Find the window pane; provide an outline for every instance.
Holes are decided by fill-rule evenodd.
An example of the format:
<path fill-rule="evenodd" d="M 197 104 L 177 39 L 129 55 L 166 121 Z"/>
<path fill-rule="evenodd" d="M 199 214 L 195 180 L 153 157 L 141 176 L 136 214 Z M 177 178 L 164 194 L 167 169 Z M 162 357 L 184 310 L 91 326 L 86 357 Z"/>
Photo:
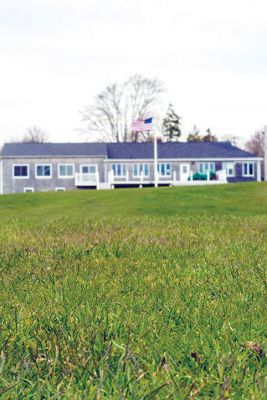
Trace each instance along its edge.
<path fill-rule="evenodd" d="M 44 165 L 44 175 L 46 176 L 50 176 L 50 166 L 46 165 L 45 167 Z"/>
<path fill-rule="evenodd" d="M 14 166 L 14 176 L 19 177 L 27 177 L 28 175 L 28 167 L 26 166 Z"/>
<path fill-rule="evenodd" d="M 253 164 L 251 163 L 249 163 L 249 174 L 252 175 L 253 175 Z"/>
<path fill-rule="evenodd" d="M 21 176 L 27 176 L 28 173 L 27 172 L 28 169 L 27 166 L 22 166 L 21 169 Z"/>
<path fill-rule="evenodd" d="M 117 167 L 117 175 L 120 176 L 121 176 L 121 164 L 118 164 Z"/>
<path fill-rule="evenodd" d="M 144 176 L 148 176 L 149 175 L 148 164 L 144 164 Z"/>
<path fill-rule="evenodd" d="M 59 176 L 63 177 L 67 177 L 70 178 L 74 176 L 75 170 L 75 166 L 71 164 L 63 164 L 59 165 Z M 84 166 L 80 166 L 80 173 L 85 174 L 86 174 L 90 171 L 88 171 L 88 166 L 86 165 L 82 165 Z"/>
<path fill-rule="evenodd" d="M 112 164 L 112 170 L 114 174 L 115 176 L 116 174 L 116 165 L 114 164 Z"/>
<path fill-rule="evenodd" d="M 167 164 L 166 167 L 167 167 L 166 170 L 166 174 L 169 175 L 170 175 L 170 164 Z"/>
<path fill-rule="evenodd" d="M 67 176 L 72 176 L 73 174 L 73 166 L 72 165 L 68 165 L 67 168 Z"/>
<path fill-rule="evenodd" d="M 126 176 L 126 165 L 124 165 L 122 166 L 123 172 L 123 176 Z"/>
<path fill-rule="evenodd" d="M 248 173 L 248 166 L 246 162 L 244 165 L 244 175 L 247 175 Z"/>
<path fill-rule="evenodd" d="M 159 164 L 158 165 L 158 171 L 161 176 L 165 176 L 170 175 L 170 164 L 161 163 Z M 144 164 L 144 167 L 146 172 L 146 176 L 150 175 L 149 174 L 149 168 L 148 164 Z"/>
<path fill-rule="evenodd" d="M 89 173 L 95 174 L 96 172 L 96 166 L 95 165 L 91 165 L 89 168 Z"/>
<path fill-rule="evenodd" d="M 51 169 L 50 165 L 37 165 L 36 170 L 37 177 L 38 176 L 43 177 L 41 176 L 50 177 L 51 175 Z"/>

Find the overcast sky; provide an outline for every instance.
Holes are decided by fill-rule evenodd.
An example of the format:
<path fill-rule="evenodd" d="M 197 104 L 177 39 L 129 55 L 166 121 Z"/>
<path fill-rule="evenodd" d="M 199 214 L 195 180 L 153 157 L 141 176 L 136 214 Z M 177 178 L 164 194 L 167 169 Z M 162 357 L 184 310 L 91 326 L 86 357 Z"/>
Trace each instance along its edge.
<path fill-rule="evenodd" d="M 186 135 L 194 123 L 204 132 L 208 127 L 217 135 L 233 135 L 245 138 L 267 123 L 267 0 L 201 0 L 7 0 L 0 0 L 0 142 L 21 136 L 29 126 L 38 125 L 47 131 L 52 141 L 82 141 L 77 129 L 83 127 L 79 110 L 92 102 L 95 95 L 110 83 L 123 80 L 135 73 L 141 73 L 151 78 L 156 77 L 164 81 L 168 90 L 166 100 L 171 100 L 182 119 L 182 130 Z"/>

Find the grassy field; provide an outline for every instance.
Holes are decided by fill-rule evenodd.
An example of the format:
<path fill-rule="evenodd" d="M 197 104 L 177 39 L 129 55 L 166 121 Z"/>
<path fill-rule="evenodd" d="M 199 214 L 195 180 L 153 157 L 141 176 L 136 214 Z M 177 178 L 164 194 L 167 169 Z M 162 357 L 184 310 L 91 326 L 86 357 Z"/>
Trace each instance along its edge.
<path fill-rule="evenodd" d="M 54 221 L 56 219 L 68 218 L 72 216 L 82 218 L 124 217 L 163 216 L 187 216 L 207 214 L 212 215 L 258 215 L 267 214 L 267 185 L 263 183 L 250 183 L 248 184 L 239 184 L 212 186 L 196 187 L 161 188 L 157 190 L 153 188 L 139 189 L 125 189 L 109 191 L 88 191 L 26 194 L 6 195 L 0 197 L 0 220 L 22 217 L 38 224 Z"/>
<path fill-rule="evenodd" d="M 0 197 L 0 395 L 5 399 L 266 399 L 267 393 L 266 336 L 267 184 L 243 184 L 211 187 L 146 189 L 12 195 Z"/>

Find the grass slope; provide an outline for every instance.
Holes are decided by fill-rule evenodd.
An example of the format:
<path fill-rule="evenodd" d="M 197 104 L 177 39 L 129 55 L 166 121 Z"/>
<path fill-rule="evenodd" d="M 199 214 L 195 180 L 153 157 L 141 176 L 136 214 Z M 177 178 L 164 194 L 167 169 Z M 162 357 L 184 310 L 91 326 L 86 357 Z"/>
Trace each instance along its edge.
<path fill-rule="evenodd" d="M 267 231 L 266 199 L 267 187 L 264 183 L 214 187 L 132 190 L 14 195 L 0 197 L 0 282 L 1 288 L 0 321 L 0 393 L 3 399 L 238 399 L 266 399 L 266 299 Z"/>
<path fill-rule="evenodd" d="M 267 183 L 245 183 L 228 185 L 195 187 L 161 188 L 156 190 L 152 188 L 142 189 L 125 189 L 109 191 L 81 191 L 50 193 L 33 193 L 0 196 L 0 219 L 23 217 L 40 222 L 49 221 L 63 217 L 78 216 L 90 218 L 95 217 L 106 217 L 115 216 L 119 217 L 132 216 L 142 216 L 147 215 L 153 217 L 158 216 L 191 215 L 207 214 L 212 215 L 224 214 L 241 215 L 267 214 Z"/>

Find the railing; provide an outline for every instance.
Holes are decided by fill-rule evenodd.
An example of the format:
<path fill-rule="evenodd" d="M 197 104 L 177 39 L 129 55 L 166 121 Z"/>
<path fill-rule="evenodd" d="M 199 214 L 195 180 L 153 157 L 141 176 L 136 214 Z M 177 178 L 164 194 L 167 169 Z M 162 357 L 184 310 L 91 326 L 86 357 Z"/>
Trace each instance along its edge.
<path fill-rule="evenodd" d="M 144 184 L 154 184 L 155 182 L 153 176 L 146 176 L 142 173 L 138 176 L 129 176 L 129 171 L 127 171 L 125 175 L 121 176 L 115 176 L 113 170 L 108 171 L 108 180 L 105 184 L 107 188 L 113 188 L 116 184 L 133 185 L 138 185 L 142 188 Z M 171 175 L 163 175 L 157 174 L 157 183 L 160 184 L 174 185 L 175 186 L 183 184 L 193 185 L 194 184 L 199 184 L 216 183 L 216 179 L 209 182 L 211 179 L 211 171 L 207 171 L 207 176 L 206 180 L 197 180 L 199 181 L 193 179 L 193 172 L 189 170 L 189 177 L 184 180 L 178 179 L 176 171 L 173 171 Z M 94 173 L 75 173 L 75 186 L 78 187 L 86 186 L 100 188 L 99 179 L 99 173 L 98 172 Z M 216 171 L 217 182 L 220 183 L 227 182 L 226 174 L 226 170 Z"/>
<path fill-rule="evenodd" d="M 129 170 L 128 172 L 127 170 L 125 175 L 119 175 L 121 176 L 115 175 L 113 170 L 110 170 L 108 173 L 108 183 L 111 184 L 115 182 L 120 183 L 120 182 L 122 183 L 129 182 Z"/>
<path fill-rule="evenodd" d="M 154 182 L 154 178 L 153 180 L 151 176 L 145 176 L 143 172 L 138 176 L 129 176 L 129 171 L 127 171 L 125 175 L 119 176 L 114 175 L 113 169 L 108 172 L 108 184 L 112 186 L 112 185 L 117 184 L 139 184 L 141 185 L 145 183 L 148 184 L 153 184 Z M 157 173 L 157 181 L 160 183 L 171 183 L 176 180 L 176 172 L 174 171 L 172 175 L 161 176 Z"/>
<path fill-rule="evenodd" d="M 218 180 L 225 182 L 227 182 L 227 175 L 226 170 L 220 170 L 216 172 L 216 177 L 217 175 Z"/>
<path fill-rule="evenodd" d="M 75 176 L 75 186 L 96 186 L 98 189 L 99 185 L 99 174 L 98 172 L 96 173 L 76 173 Z"/>
<path fill-rule="evenodd" d="M 121 176 L 115 175 L 114 176 L 114 171 L 112 170 L 111 169 L 108 173 L 108 182 L 111 183 L 115 181 L 118 182 L 128 182 L 129 180 L 129 170 L 128 172 L 127 170 L 125 175 L 119 175 Z"/>
<path fill-rule="evenodd" d="M 216 182 L 227 182 L 225 171 L 216 171 L 216 180 L 212 179 L 212 171 L 209 170 L 205 172 L 206 174 L 206 179 L 201 179 L 195 180 L 193 176 L 194 172 L 191 170 L 189 171 L 188 176 L 183 179 L 179 176 L 175 170 L 169 175 L 163 175 L 157 174 L 157 183 L 160 184 L 178 185 L 183 184 L 191 185 L 198 184 L 216 184 Z M 155 182 L 153 176 L 144 176 L 141 172 L 140 176 L 129 176 L 128 170 L 125 176 L 114 176 L 113 170 L 108 171 L 108 184 L 110 188 L 117 184 L 129 184 L 140 185 L 141 188 L 143 184 L 154 184 Z"/>

